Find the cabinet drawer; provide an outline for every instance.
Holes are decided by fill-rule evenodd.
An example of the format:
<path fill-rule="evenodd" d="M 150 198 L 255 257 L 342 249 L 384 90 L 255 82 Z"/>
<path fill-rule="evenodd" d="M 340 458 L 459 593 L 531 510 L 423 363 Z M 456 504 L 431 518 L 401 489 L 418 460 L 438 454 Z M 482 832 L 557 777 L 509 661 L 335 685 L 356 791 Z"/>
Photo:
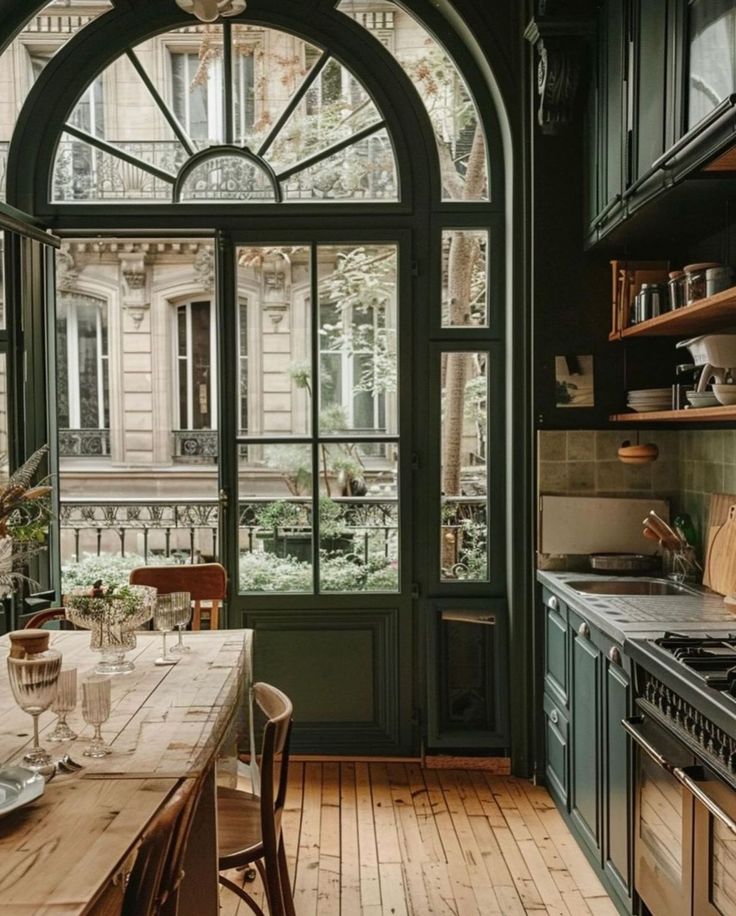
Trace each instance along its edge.
<path fill-rule="evenodd" d="M 545 692 L 544 701 L 545 725 L 545 742 L 546 754 L 545 771 L 548 788 L 563 807 L 567 808 L 568 794 L 569 754 L 568 737 L 569 728 L 567 718 L 551 696 Z"/>
<path fill-rule="evenodd" d="M 569 635 L 565 605 L 554 596 L 550 596 L 550 600 L 545 600 L 545 680 L 546 688 L 559 703 L 567 708 L 568 702 L 569 674 Z"/>

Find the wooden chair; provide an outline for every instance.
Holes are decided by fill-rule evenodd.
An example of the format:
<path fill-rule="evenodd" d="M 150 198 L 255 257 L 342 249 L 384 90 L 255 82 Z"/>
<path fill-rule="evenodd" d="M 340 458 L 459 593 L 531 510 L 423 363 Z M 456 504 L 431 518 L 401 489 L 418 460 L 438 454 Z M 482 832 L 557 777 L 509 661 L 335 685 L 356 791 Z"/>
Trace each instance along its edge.
<path fill-rule="evenodd" d="M 281 828 L 287 785 L 290 734 L 292 721 L 292 703 L 282 692 L 268 684 L 257 683 L 252 687 L 256 704 L 266 717 L 260 762 L 261 790 L 260 797 L 236 789 L 218 788 L 218 835 L 220 872 L 256 863 L 264 883 L 270 916 L 295 916 L 295 912 Z M 263 911 L 244 889 L 220 873 L 220 883 L 238 895 L 259 916 L 264 916 Z"/>
<path fill-rule="evenodd" d="M 223 601 L 227 596 L 227 578 L 225 568 L 220 563 L 206 563 L 159 566 L 149 566 L 137 567 L 130 572 L 129 583 L 156 587 L 161 594 L 168 594 L 172 592 L 190 592 L 193 606 L 192 629 L 201 630 L 202 612 L 209 610 L 210 629 L 217 629 L 219 625 L 219 612 Z"/>
<path fill-rule="evenodd" d="M 24 626 L 24 629 L 38 629 L 43 628 L 44 624 L 57 621 L 62 621 L 67 624 L 67 628 L 62 623 L 62 628 L 73 629 L 73 625 L 67 620 L 65 608 L 53 608 L 38 612 L 28 619 Z"/>
<path fill-rule="evenodd" d="M 184 874 L 183 864 L 192 823 L 203 785 L 202 779 L 187 779 L 173 792 L 144 835 L 126 886 L 121 912 L 121 916 L 177 916 L 179 889 Z"/>

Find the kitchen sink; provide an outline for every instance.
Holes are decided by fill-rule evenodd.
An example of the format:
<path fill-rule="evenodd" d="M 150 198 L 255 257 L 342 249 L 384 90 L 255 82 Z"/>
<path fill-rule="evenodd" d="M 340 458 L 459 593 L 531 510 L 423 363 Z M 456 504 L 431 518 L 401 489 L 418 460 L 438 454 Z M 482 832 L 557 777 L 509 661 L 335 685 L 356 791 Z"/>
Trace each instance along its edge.
<path fill-rule="evenodd" d="M 664 579 L 640 578 L 638 579 L 599 579 L 573 580 L 566 583 L 569 587 L 581 593 L 605 596 L 627 595 L 636 596 L 680 596 L 697 594 L 692 588 Z"/>

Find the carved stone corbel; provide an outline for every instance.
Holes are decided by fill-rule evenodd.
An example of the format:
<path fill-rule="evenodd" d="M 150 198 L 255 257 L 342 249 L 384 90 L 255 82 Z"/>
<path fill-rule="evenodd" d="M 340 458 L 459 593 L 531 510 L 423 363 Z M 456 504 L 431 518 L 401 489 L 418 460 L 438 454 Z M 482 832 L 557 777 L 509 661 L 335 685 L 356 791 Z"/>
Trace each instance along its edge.
<path fill-rule="evenodd" d="M 148 282 L 146 264 L 146 246 L 131 246 L 122 251 L 118 252 L 124 284 L 123 285 L 122 306 L 130 315 L 136 328 L 140 327 L 146 312 L 150 307 L 150 296 L 148 292 Z"/>
<path fill-rule="evenodd" d="M 586 19 L 539 15 L 529 23 L 523 36 L 535 47 L 537 54 L 537 92 L 539 99 L 537 119 L 543 133 L 558 134 L 572 121 L 580 81 L 584 50 L 583 39 L 592 33 L 592 23 Z M 543 6 L 543 13 L 548 12 L 548 6 Z"/>

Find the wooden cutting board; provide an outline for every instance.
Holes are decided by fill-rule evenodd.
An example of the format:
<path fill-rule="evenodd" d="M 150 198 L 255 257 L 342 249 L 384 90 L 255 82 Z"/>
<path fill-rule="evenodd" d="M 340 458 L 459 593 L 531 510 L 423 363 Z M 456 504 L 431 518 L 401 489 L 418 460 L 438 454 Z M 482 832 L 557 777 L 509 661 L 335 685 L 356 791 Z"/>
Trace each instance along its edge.
<path fill-rule="evenodd" d="M 730 507 L 736 504 L 736 494 L 714 493 L 710 497 L 707 530 L 705 534 L 705 544 L 703 584 L 708 587 L 713 587 L 710 578 L 710 561 L 711 549 L 715 538 L 728 518 Z"/>
<path fill-rule="evenodd" d="M 713 590 L 725 596 L 736 592 L 736 503 L 730 506 L 727 520 L 715 535 L 711 545 L 708 566 L 710 586 Z"/>

